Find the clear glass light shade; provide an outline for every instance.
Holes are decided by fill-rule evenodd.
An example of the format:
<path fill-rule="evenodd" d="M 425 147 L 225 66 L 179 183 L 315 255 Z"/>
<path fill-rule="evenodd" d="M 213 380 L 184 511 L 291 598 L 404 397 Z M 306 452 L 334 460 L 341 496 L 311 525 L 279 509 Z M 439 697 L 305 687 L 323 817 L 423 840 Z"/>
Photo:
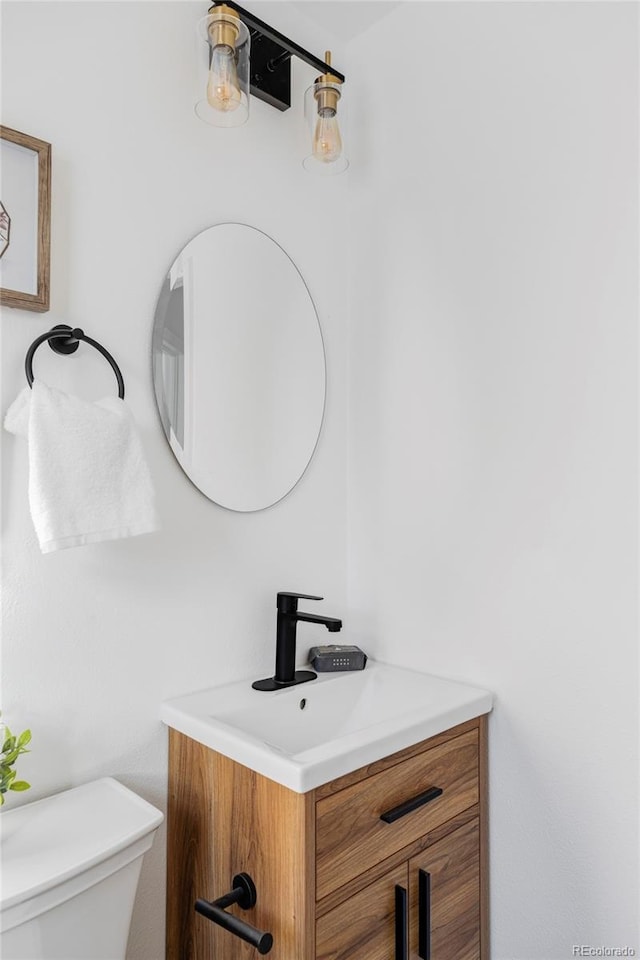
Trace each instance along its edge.
<path fill-rule="evenodd" d="M 342 128 L 345 120 L 342 84 L 320 81 L 308 88 L 305 94 L 305 118 L 309 128 L 310 154 L 303 160 L 303 166 L 307 171 L 323 176 L 340 174 L 348 168 L 349 163 L 344 151 Z"/>
<path fill-rule="evenodd" d="M 197 28 L 198 58 L 198 98 L 194 110 L 200 119 L 211 125 L 223 127 L 240 126 L 247 121 L 249 114 L 249 84 L 250 34 L 244 23 L 226 11 L 214 11 L 199 21 Z"/>

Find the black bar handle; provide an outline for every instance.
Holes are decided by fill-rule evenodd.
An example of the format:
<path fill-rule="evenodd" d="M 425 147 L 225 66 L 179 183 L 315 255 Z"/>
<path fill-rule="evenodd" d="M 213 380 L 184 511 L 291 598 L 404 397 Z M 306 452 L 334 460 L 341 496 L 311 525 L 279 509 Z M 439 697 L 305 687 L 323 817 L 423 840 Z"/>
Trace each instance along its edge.
<path fill-rule="evenodd" d="M 310 595 L 292 592 L 281 591 L 277 593 L 277 601 L 276 605 L 279 613 L 292 614 L 296 614 L 298 610 L 298 599 L 309 600 L 323 600 L 322 596 Z"/>
<path fill-rule="evenodd" d="M 323 599 L 323 597 L 315 595 L 309 595 L 301 593 L 288 592 L 284 591 L 277 592 L 277 598 L 285 598 L 306 599 L 319 601 Z"/>
<path fill-rule="evenodd" d="M 395 885 L 395 960 L 408 960 L 408 910 L 407 891 L 401 885 Z"/>
<path fill-rule="evenodd" d="M 421 869 L 420 868 L 419 873 L 418 909 L 419 913 L 418 920 L 418 956 L 423 960 L 431 960 L 431 874 Z"/>
<path fill-rule="evenodd" d="M 380 815 L 380 820 L 388 823 L 392 823 L 433 800 L 443 794 L 443 789 L 438 787 L 431 787 L 426 791 Z"/>
<path fill-rule="evenodd" d="M 250 876 L 244 872 L 235 876 L 232 881 L 233 889 L 228 893 L 213 901 L 198 899 L 195 904 L 195 910 L 205 917 L 256 948 L 261 955 L 267 954 L 273 946 L 273 937 L 271 933 L 260 931 L 254 927 L 232 914 L 226 913 L 224 908 L 236 903 L 243 909 L 250 909 L 256 904 L 256 888 Z"/>

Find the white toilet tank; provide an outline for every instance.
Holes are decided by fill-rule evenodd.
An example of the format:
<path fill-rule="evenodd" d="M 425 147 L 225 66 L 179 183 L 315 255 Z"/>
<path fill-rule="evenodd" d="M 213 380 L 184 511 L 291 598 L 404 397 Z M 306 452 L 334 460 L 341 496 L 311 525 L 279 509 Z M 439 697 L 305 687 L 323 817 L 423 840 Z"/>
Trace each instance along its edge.
<path fill-rule="evenodd" d="M 0 814 L 0 957 L 4 960 L 124 960 L 134 900 L 144 852 L 152 845 L 154 833 L 164 818 L 162 813 L 114 779 L 105 778 Z"/>

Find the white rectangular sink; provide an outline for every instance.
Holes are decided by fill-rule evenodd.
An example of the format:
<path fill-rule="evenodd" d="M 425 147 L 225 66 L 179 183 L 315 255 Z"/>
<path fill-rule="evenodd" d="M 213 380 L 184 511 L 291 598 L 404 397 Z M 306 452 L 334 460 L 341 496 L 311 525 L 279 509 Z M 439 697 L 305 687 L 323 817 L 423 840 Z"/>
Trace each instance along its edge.
<path fill-rule="evenodd" d="M 493 697 L 489 692 L 472 686 L 369 660 L 364 671 L 319 674 L 317 680 L 273 692 L 254 691 L 249 680 L 222 685 L 167 701 L 161 706 L 161 718 L 168 726 L 301 794 L 340 776 L 491 710 Z"/>

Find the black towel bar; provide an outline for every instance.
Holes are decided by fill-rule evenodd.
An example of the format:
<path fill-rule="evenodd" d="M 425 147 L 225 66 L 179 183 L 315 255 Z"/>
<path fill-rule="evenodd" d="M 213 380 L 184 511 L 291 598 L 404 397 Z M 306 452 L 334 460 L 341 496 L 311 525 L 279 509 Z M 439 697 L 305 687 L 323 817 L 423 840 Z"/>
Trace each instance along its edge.
<path fill-rule="evenodd" d="M 34 353 L 43 342 L 48 341 L 52 350 L 62 355 L 69 355 L 78 349 L 79 341 L 85 342 L 97 349 L 109 363 L 113 370 L 117 381 L 119 398 L 124 400 L 125 390 L 122 374 L 116 362 L 109 352 L 99 343 L 86 335 L 81 328 L 73 328 L 67 325 L 57 325 L 49 331 L 35 339 L 27 351 L 25 362 L 25 371 L 28 384 L 32 387 L 34 379 L 32 365 Z"/>

